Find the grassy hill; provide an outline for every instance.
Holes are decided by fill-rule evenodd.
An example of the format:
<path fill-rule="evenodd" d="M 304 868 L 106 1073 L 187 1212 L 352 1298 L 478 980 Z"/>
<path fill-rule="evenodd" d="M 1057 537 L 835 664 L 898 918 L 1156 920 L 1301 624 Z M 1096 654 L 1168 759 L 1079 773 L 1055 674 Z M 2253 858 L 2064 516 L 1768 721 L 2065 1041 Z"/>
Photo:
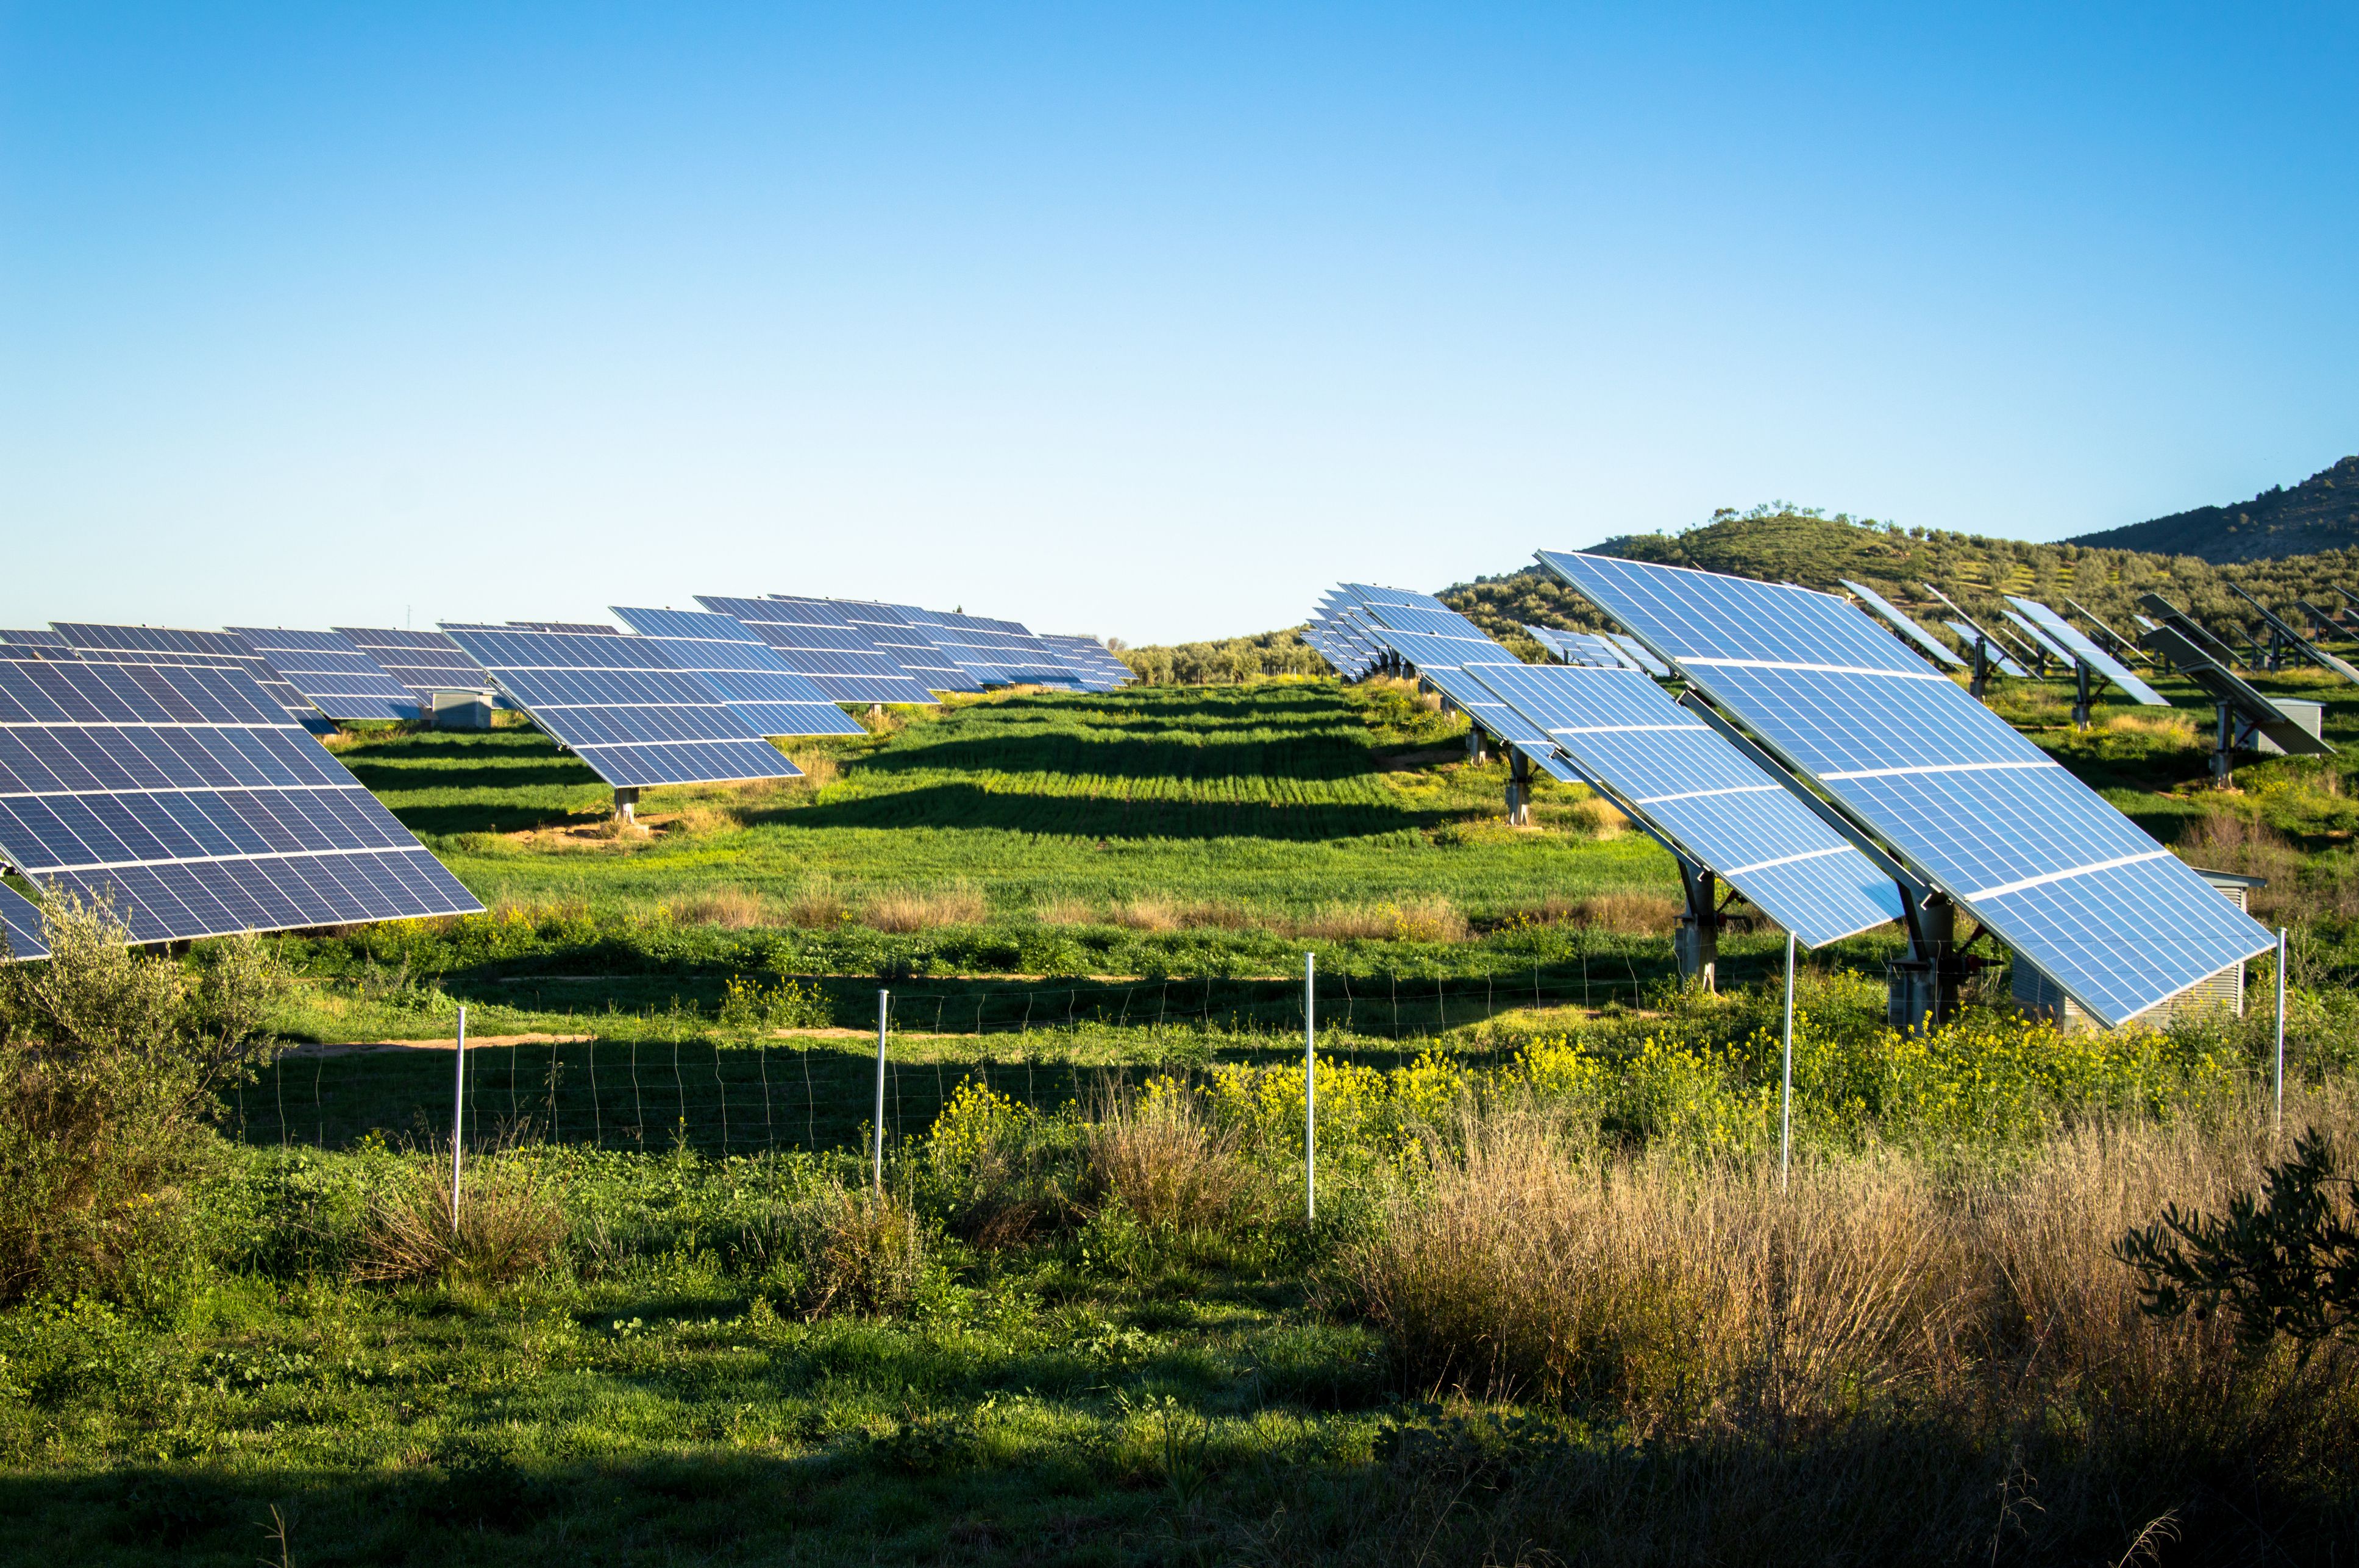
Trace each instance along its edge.
<path fill-rule="evenodd" d="M 2304 623 L 2293 601 L 2299 597 L 2330 611 L 2343 603 L 2332 589 L 2337 583 L 2359 593 L 2359 547 L 2218 565 L 2190 554 L 2165 555 L 2066 542 L 2044 544 L 1895 525 L 1782 505 L 1719 514 L 1701 526 L 1677 533 L 1624 535 L 1595 547 L 1600 553 L 1835 590 L 1843 577 L 1864 582 L 1905 605 L 1930 603 L 1920 585 L 1929 581 L 1979 616 L 1996 615 L 2004 593 L 2033 597 L 2068 613 L 2067 598 L 2078 601 L 2126 633 L 2138 593 L 2156 591 L 2218 628 L 2258 628 L 2259 619 L 2228 587 L 2240 586 L 2298 626 Z M 1536 566 L 1446 589 L 1440 597 L 1497 636 L 1526 622 L 1592 628 L 1597 618 L 1551 576 Z"/>
<path fill-rule="evenodd" d="M 2348 548 L 2359 544 L 2359 456 L 2347 457 L 2291 488 L 2274 486 L 2245 503 L 2201 507 L 2137 524 L 2078 536 L 2067 542 L 2082 546 L 2194 556 L 2217 563 L 2251 561 Z"/>

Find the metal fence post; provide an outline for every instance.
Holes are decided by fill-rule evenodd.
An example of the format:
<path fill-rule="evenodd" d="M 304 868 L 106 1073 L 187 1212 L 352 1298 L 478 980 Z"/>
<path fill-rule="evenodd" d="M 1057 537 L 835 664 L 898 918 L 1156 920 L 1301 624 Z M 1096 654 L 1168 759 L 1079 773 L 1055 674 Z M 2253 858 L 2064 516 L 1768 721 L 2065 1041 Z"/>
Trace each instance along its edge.
<path fill-rule="evenodd" d="M 885 1148 L 884 1117 L 886 1092 L 887 1024 L 889 991 L 880 989 L 877 994 L 877 1046 L 874 1135 L 874 1184 L 875 1191 L 881 1195 Z"/>
<path fill-rule="evenodd" d="M 459 1008 L 454 1054 L 455 1070 L 453 1119 L 453 1138 L 451 1206 L 453 1236 L 459 1232 L 462 1121 L 464 1105 L 466 1032 L 467 1008 L 463 1004 Z"/>
<path fill-rule="evenodd" d="M 1315 954 L 1305 952 L 1305 1141 L 1306 1219 L 1315 1221 Z"/>

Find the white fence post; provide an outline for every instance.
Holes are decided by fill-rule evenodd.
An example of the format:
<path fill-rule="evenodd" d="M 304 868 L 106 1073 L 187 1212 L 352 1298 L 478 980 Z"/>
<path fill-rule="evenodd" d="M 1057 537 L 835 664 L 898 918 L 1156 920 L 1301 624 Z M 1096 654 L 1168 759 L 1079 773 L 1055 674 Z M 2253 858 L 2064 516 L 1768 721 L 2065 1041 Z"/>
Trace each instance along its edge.
<path fill-rule="evenodd" d="M 886 1094 L 887 1022 L 890 992 L 881 988 L 877 994 L 877 1047 L 874 1135 L 874 1183 L 875 1191 L 881 1195 L 885 1148 L 884 1117 Z"/>
<path fill-rule="evenodd" d="M 1305 952 L 1305 1141 L 1306 1219 L 1315 1220 L 1315 954 Z"/>
<path fill-rule="evenodd" d="M 1790 1137 L 1796 953 L 1796 937 L 1789 931 L 1787 955 L 1781 1105 L 1780 1192 L 1787 1191 L 1790 1164 Z"/>
<path fill-rule="evenodd" d="M 459 1227 L 464 1092 L 467 1008 L 463 1004 L 459 1008 L 456 1036 L 453 1121 L 453 1138 L 451 1203 L 453 1236 L 457 1236 Z"/>
<path fill-rule="evenodd" d="M 2276 1029 L 2274 1084 L 2273 1134 L 2281 1134 L 2283 1103 L 2287 994 L 2288 930 L 2282 926 L 2277 933 Z"/>

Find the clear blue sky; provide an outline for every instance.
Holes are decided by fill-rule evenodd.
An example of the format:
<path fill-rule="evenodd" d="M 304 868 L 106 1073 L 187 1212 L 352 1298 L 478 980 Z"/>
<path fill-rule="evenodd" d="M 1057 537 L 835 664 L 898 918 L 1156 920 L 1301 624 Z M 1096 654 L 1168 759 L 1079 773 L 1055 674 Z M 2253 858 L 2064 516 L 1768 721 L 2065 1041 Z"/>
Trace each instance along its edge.
<path fill-rule="evenodd" d="M 1524 7 L 538 5 L 128 5 L 59 3 L 0 8 L 0 624 L 92 618 L 207 625 L 589 615 L 610 604 L 774 590 L 903 599 L 1149 642 L 1288 624 L 1338 577 L 1430 588 L 1564 548 L 1775 498 L 1941 527 L 2053 538 L 2289 482 L 2359 447 L 2359 114 L 2351 7 Z"/>

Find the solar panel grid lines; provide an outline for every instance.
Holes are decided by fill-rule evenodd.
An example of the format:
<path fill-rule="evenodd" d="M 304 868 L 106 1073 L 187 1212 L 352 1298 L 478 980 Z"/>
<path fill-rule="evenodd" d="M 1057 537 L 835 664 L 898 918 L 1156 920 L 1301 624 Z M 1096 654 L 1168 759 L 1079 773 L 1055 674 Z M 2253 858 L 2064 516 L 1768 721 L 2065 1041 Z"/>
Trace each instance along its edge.
<path fill-rule="evenodd" d="M 505 623 L 506 628 L 564 634 L 614 635 L 619 630 L 611 623 L 575 622 L 513 620 Z"/>
<path fill-rule="evenodd" d="M 1979 633 L 1976 628 L 1961 621 L 1945 621 L 1943 624 L 1971 648 L 1979 641 L 1984 644 L 1989 661 L 2004 674 L 2019 678 L 2029 678 L 2027 671 L 2020 665 L 1999 645 Z"/>
<path fill-rule="evenodd" d="M 49 956 L 39 908 L 9 888 L 0 884 L 0 934 L 5 934 L 7 946 L 5 957 L 14 960 L 37 959 Z"/>
<path fill-rule="evenodd" d="M 445 622 L 443 628 L 551 738 L 573 751 L 601 779 L 616 788 L 801 776 L 797 769 L 714 689 L 671 661 L 658 638 L 547 632 Z"/>
<path fill-rule="evenodd" d="M 2045 604 L 2027 598 L 2010 595 L 2007 600 L 2033 624 L 2046 631 L 2051 640 L 2144 706 L 2169 706 L 2165 698 L 2127 668 Z"/>
<path fill-rule="evenodd" d="M 421 713 L 417 695 L 397 682 L 347 636 L 332 631 L 303 631 L 280 628 L 233 627 L 226 629 L 253 646 L 273 671 L 330 718 L 341 720 L 416 720 Z"/>
<path fill-rule="evenodd" d="M 258 683 L 300 727 L 317 735 L 332 730 L 332 722 L 298 689 L 273 672 L 254 648 L 234 633 L 217 631 L 98 623 L 55 622 L 51 624 L 83 661 L 238 669 Z"/>
<path fill-rule="evenodd" d="M 488 674 L 442 633 L 385 628 L 339 627 L 332 629 L 351 641 L 390 677 L 425 703 L 437 692 L 451 691 L 492 692 L 495 688 Z"/>
<path fill-rule="evenodd" d="M 2239 585 L 2231 582 L 2228 587 L 2255 609 L 2268 628 L 2311 662 L 2338 675 L 2353 684 L 2359 685 L 2359 669 L 2322 648 L 2294 628 Z"/>
<path fill-rule="evenodd" d="M 832 700 L 842 703 L 930 704 L 937 700 L 932 690 L 877 645 L 865 631 L 851 626 L 841 609 L 825 601 L 699 595 L 696 600 L 703 609 L 739 620 L 780 654 L 790 668 L 810 677 Z"/>
<path fill-rule="evenodd" d="M 1041 633 L 1038 640 L 1081 677 L 1084 689 L 1099 692 L 1116 690 L 1132 677 L 1128 666 L 1094 637 Z"/>
<path fill-rule="evenodd" d="M 2297 755 L 2332 755 L 2337 750 L 2319 737 L 2313 737 L 2270 698 L 2207 656 L 2192 642 L 2172 627 L 2156 627 L 2149 635 L 2154 648 L 2179 666 L 2180 673 L 2204 689 L 2215 703 L 2225 703 L 2250 729 L 2266 735 L 2287 753 Z"/>
<path fill-rule="evenodd" d="M 2002 615 L 2012 623 L 2042 653 L 2049 658 L 2055 659 L 2069 671 L 2076 663 L 2071 652 L 2017 611 L 2010 608 L 2001 611 Z"/>
<path fill-rule="evenodd" d="M 1849 816 L 2100 1021 L 2116 1025 L 2274 943 L 2271 936 L 2080 781 L 1949 680 L 1919 665 L 1914 677 L 1891 664 L 1914 658 L 1857 611 L 1822 595 L 1712 574 L 1576 554 L 1542 553 L 1550 568 L 1647 643 L 1793 772 L 1813 782 Z M 1745 642 L 1771 656 L 1732 654 Z M 1891 650 L 1878 654 L 1862 634 Z"/>
<path fill-rule="evenodd" d="M 1898 892 L 1877 868 L 1705 723 L 1679 706 L 1642 671 L 1567 665 L 1480 665 L 1467 672 L 1542 729 L 1585 778 L 1680 857 L 1712 871 L 1812 948 L 1889 922 L 1902 914 Z"/>
<path fill-rule="evenodd" d="M 663 657 L 724 701 L 756 736 L 779 737 L 861 734 L 864 731 L 809 677 L 791 669 L 778 654 L 748 628 L 733 618 L 710 612 L 617 606 L 612 611 L 636 633 L 659 644 Z"/>
<path fill-rule="evenodd" d="M 1911 643 L 1933 656 L 1938 662 L 1952 665 L 1962 665 L 1965 662 L 1953 652 L 1932 638 L 1904 611 L 1868 586 L 1847 579 L 1837 579 Z"/>
<path fill-rule="evenodd" d="M 2076 600 L 2067 597 L 2065 601 L 2070 608 L 2093 625 L 2107 642 L 2109 649 L 2126 661 L 2136 648 L 2134 640 L 2124 637 L 2101 618 Z"/>
<path fill-rule="evenodd" d="M 0 630 L 0 645 L 11 645 L 49 648 L 60 651 L 71 651 L 71 645 L 62 634 L 51 629 L 42 628 Z"/>
<path fill-rule="evenodd" d="M 1374 605 L 1391 605 L 1454 613 L 1444 602 L 1435 596 L 1416 591 L 1360 583 L 1344 583 L 1340 586 L 1364 603 Z"/>
<path fill-rule="evenodd" d="M 1603 636 L 1526 624 L 1521 628 L 1552 655 L 1568 663 L 1607 668 L 1639 668 L 1626 653 Z"/>
<path fill-rule="evenodd" d="M 914 616 L 918 607 L 878 602 L 838 601 L 849 627 L 870 638 L 875 647 L 930 692 L 976 692 L 984 686 L 948 656 Z"/>
<path fill-rule="evenodd" d="M 481 906 L 353 776 L 305 735 L 276 700 L 241 669 L 105 662 L 0 665 L 0 858 L 29 881 L 109 906 L 139 943 L 481 911 Z"/>

